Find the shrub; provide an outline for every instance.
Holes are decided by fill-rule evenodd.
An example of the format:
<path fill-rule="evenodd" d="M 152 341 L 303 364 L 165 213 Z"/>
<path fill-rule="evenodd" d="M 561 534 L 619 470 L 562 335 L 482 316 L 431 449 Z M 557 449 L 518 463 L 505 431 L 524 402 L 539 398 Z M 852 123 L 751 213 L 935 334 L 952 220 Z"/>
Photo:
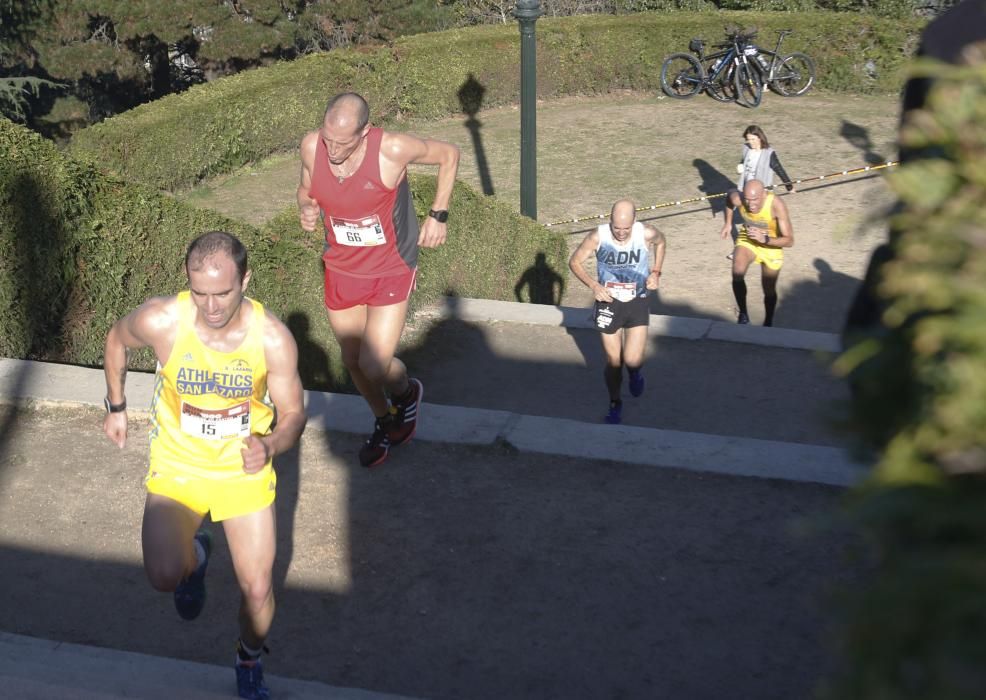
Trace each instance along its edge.
<path fill-rule="evenodd" d="M 195 235 L 210 229 L 227 230 L 241 238 L 249 250 L 253 275 L 250 292 L 288 323 L 304 347 L 301 372 L 308 388 L 331 389 L 348 383 L 322 306 L 321 236 L 302 232 L 293 206 L 261 229 L 183 203 L 141 185 L 131 185 L 101 174 L 91 163 L 60 154 L 50 142 L 6 120 L 0 120 L 0 243 L 6 253 L 0 258 L 0 355 L 92 365 L 101 364 L 105 334 L 112 323 L 151 295 L 170 295 L 187 286 L 182 265 L 186 246 Z M 421 253 L 418 291 L 412 299 L 418 307 L 448 293 L 494 299 L 512 299 L 515 286 L 540 253 L 555 272 L 565 269 L 566 253 L 565 238 L 513 213 L 493 198 L 480 195 L 463 183 L 456 183 L 448 244 Z M 418 217 L 426 215 L 435 190 L 435 176 L 411 174 L 410 179 Z M 135 357 L 134 368 L 154 368 L 149 352 Z"/>
<path fill-rule="evenodd" d="M 302 135 L 319 124 L 327 97 L 342 90 L 357 90 L 368 98 L 376 125 L 392 126 L 407 118 L 439 118 L 462 112 L 457 93 L 471 76 L 484 87 L 484 107 L 516 103 L 519 98 L 519 32 L 516 25 L 477 27 L 401 38 L 388 47 L 338 50 L 243 73 L 158 100 L 79 132 L 72 141 L 73 152 L 89 154 L 123 178 L 170 190 L 191 186 L 203 178 L 229 171 L 277 151 L 296 149 Z M 537 22 L 538 94 L 542 99 L 574 94 L 596 94 L 623 88 L 658 92 L 661 62 L 668 53 L 685 50 L 690 37 L 719 38 L 726 23 L 760 27 L 762 43 L 768 45 L 777 29 L 791 27 L 797 32 L 785 42 L 786 51 L 804 50 L 817 61 L 819 88 L 847 92 L 892 93 L 900 88 L 902 66 L 914 49 L 921 20 L 891 21 L 872 16 L 825 13 L 680 13 L 544 18 Z"/>
<path fill-rule="evenodd" d="M 901 212 L 893 218 L 892 259 L 883 266 L 878 290 L 886 306 L 880 326 L 849 348 L 837 367 L 854 379 L 854 423 L 869 445 L 882 453 L 872 479 L 855 495 L 852 511 L 872 543 L 872 573 L 852 598 L 846 645 L 847 666 L 830 693 L 831 698 L 980 698 L 986 696 L 986 645 L 983 633 L 986 628 L 986 570 L 982 564 L 986 540 L 986 291 L 986 127 L 986 60 L 975 67 L 917 67 L 935 79 L 926 108 L 910 114 L 901 134 L 902 145 L 918 155 L 888 178 L 901 202 Z"/>

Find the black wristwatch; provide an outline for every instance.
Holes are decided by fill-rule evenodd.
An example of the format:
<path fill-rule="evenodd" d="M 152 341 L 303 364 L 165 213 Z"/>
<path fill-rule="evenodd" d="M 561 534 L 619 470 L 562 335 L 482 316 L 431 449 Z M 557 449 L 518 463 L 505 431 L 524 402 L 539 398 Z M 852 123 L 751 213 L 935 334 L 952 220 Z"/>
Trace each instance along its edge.
<path fill-rule="evenodd" d="M 126 411 L 127 405 L 126 399 L 124 398 L 123 402 L 119 404 L 113 404 L 109 401 L 108 397 L 104 397 L 104 406 L 107 413 L 120 413 Z"/>
<path fill-rule="evenodd" d="M 429 210 L 429 216 L 430 216 L 440 223 L 447 223 L 449 213 L 448 210 L 433 210 Z"/>

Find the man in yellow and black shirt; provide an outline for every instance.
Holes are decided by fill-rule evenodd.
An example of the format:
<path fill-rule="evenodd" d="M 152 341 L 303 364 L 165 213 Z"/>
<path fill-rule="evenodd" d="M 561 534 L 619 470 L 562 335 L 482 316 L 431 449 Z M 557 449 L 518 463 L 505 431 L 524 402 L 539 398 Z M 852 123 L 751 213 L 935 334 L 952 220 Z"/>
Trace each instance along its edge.
<path fill-rule="evenodd" d="M 236 667 L 239 696 L 247 698 L 268 698 L 259 657 L 274 614 L 272 570 L 275 553 L 274 503 L 276 479 L 271 459 L 296 443 L 305 425 L 302 387 L 297 369 L 297 346 L 288 329 L 259 303 L 244 296 L 250 277 L 244 245 L 230 234 L 214 230 L 193 240 L 184 260 L 190 289 L 174 296 L 152 298 L 113 325 L 106 339 L 104 364 L 107 388 L 104 433 L 122 449 L 127 437 L 125 382 L 129 350 L 151 346 L 159 362 L 151 408 L 150 460 L 142 532 L 144 568 L 154 589 L 173 592 L 177 610 L 184 619 L 197 618 L 205 601 L 204 576 L 212 543 L 207 531 L 199 529 L 207 513 L 223 526 L 241 591 L 240 636 Z"/>
<path fill-rule="evenodd" d="M 723 240 L 729 235 L 732 227 L 734 210 L 738 211 L 743 220 L 733 254 L 732 285 L 739 312 L 738 324 L 749 324 L 749 316 L 747 311 L 745 274 L 752 263 L 760 264 L 765 307 L 764 326 L 772 326 L 778 298 L 776 288 L 784 256 L 783 249 L 794 245 L 793 230 L 787 208 L 783 201 L 771 192 L 766 192 L 762 182 L 750 179 L 745 185 L 742 194 L 735 190 L 728 195 L 725 221 L 720 233 Z"/>

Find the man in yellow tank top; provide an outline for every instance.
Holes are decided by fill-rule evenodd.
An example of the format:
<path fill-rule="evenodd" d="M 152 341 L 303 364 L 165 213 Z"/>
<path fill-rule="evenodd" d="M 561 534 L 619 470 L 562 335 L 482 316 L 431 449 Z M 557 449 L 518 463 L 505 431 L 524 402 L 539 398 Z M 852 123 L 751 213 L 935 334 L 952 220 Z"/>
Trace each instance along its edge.
<path fill-rule="evenodd" d="M 742 193 L 734 190 L 728 195 L 725 219 L 720 235 L 724 239 L 729 236 L 733 223 L 733 212 L 738 210 L 743 220 L 733 254 L 732 285 L 738 309 L 738 324 L 749 324 L 749 316 L 747 311 L 745 274 L 752 263 L 760 264 L 765 308 L 764 326 L 772 326 L 778 298 L 776 289 L 784 254 L 783 249 L 794 245 L 793 230 L 787 208 L 783 201 L 772 193 L 768 193 L 760 180 L 750 180 L 745 185 Z"/>
<path fill-rule="evenodd" d="M 204 576 L 212 543 L 207 531 L 199 529 L 207 512 L 215 522 L 222 522 L 242 596 L 240 611 L 240 636 L 235 667 L 240 698 L 269 698 L 259 657 L 274 615 L 272 572 L 276 546 L 274 508 L 276 478 L 271 459 L 294 445 L 305 427 L 303 392 L 297 369 L 297 346 L 288 329 L 259 303 L 244 296 L 250 277 L 244 245 L 230 234 L 214 230 L 193 240 L 184 259 L 190 289 L 174 296 L 152 298 L 113 325 L 106 339 L 104 363 L 107 388 L 104 433 L 122 449 L 127 437 L 125 382 L 129 350 L 152 347 L 159 364 L 151 407 L 151 446 L 142 534 L 144 567 L 153 588 L 173 593 L 178 613 L 187 620 L 197 618 L 205 602 Z M 276 427 L 271 428 L 276 410 Z"/>

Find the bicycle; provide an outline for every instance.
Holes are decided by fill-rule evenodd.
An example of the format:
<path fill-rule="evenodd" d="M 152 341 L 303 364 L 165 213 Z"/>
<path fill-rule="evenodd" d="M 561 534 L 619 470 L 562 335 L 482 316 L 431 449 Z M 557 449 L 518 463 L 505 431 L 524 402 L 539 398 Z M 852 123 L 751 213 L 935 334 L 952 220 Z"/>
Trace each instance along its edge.
<path fill-rule="evenodd" d="M 692 39 L 688 47 L 698 58 L 689 53 L 677 53 L 669 55 L 662 64 L 661 77 L 662 90 L 670 97 L 677 99 L 686 99 L 704 91 L 716 100 L 725 102 L 736 100 L 735 76 L 737 68 L 742 62 L 740 58 L 748 37 L 745 33 L 736 31 L 728 35 L 729 42 L 714 45 L 725 50 L 708 55 L 704 54 L 705 42 L 700 39 Z M 702 62 L 707 62 L 708 69 L 703 67 Z"/>
<path fill-rule="evenodd" d="M 780 48 L 785 36 L 794 32 L 790 29 L 779 30 L 777 42 L 773 50 L 763 49 L 751 43 L 746 49 L 748 56 L 753 58 L 762 83 L 779 96 L 790 97 L 803 95 L 813 86 L 815 78 L 815 66 L 811 58 L 802 52 L 794 52 L 785 56 L 781 55 Z M 769 56 L 769 62 L 765 61 L 764 56 Z"/>

